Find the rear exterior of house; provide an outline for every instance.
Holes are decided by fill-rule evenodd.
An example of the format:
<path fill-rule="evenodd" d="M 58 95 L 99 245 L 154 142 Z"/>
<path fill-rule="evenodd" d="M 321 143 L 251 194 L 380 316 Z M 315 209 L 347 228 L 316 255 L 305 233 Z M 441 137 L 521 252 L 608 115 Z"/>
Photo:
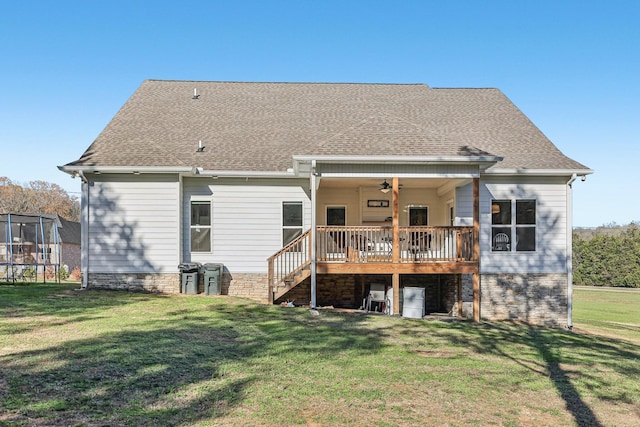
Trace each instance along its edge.
<path fill-rule="evenodd" d="M 180 262 L 222 263 L 222 294 L 241 296 L 272 303 L 286 301 L 313 306 L 363 307 L 370 289 L 384 289 L 386 312 L 400 315 L 409 307 L 406 296 L 418 289 L 423 313 L 440 313 L 483 320 L 516 319 L 544 325 L 571 325 L 571 184 L 592 171 L 562 154 L 502 93 L 494 89 L 433 89 L 423 85 L 145 81 L 79 159 L 59 168 L 83 180 L 82 256 L 83 286 L 146 290 L 173 293 L 180 292 Z"/>

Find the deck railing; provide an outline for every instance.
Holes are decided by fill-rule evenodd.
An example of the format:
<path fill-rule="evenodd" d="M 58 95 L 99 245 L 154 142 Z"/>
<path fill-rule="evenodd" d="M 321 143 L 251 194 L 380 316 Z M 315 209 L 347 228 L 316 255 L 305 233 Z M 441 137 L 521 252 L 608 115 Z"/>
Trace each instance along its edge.
<path fill-rule="evenodd" d="M 387 263 L 393 261 L 393 228 L 376 226 L 318 226 L 317 231 L 317 262 L 350 262 L 365 263 L 380 262 Z M 473 260 L 473 227 L 411 227 L 398 227 L 398 261 L 402 263 L 460 262 Z"/>
<path fill-rule="evenodd" d="M 268 259 L 268 279 L 270 295 L 273 287 L 286 280 L 286 278 L 295 275 L 296 272 L 305 268 L 310 263 L 311 251 L 311 234 L 309 229 L 307 231 L 283 248 L 277 252 Z"/>

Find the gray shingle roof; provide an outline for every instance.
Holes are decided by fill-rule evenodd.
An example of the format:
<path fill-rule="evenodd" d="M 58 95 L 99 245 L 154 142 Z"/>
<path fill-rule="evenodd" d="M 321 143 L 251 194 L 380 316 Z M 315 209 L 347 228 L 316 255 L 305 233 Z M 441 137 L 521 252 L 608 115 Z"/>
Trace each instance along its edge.
<path fill-rule="evenodd" d="M 141 85 L 81 157 L 67 166 L 174 167 L 202 167 L 206 170 L 283 171 L 291 167 L 293 155 L 358 155 L 447 156 L 479 152 L 504 157 L 494 168 L 589 170 L 585 166 L 565 156 L 498 89 L 434 89 L 421 84 L 246 83 L 238 82 L 164 81 L 148 80 Z M 204 153 L 195 152 L 200 139 L 205 147 Z M 196 88 L 199 98 L 192 99 Z"/>
<path fill-rule="evenodd" d="M 73 221 L 68 220 L 64 218 L 58 216 L 61 226 L 58 231 L 60 236 L 61 243 L 74 244 L 81 245 L 81 223 Z"/>

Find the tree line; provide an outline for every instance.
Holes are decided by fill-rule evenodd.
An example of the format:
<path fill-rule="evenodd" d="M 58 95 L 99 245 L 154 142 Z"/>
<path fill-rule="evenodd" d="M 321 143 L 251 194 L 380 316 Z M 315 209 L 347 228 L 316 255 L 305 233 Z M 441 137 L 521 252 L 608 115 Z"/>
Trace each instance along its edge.
<path fill-rule="evenodd" d="M 78 197 L 70 195 L 62 188 L 57 184 L 44 181 L 32 181 L 24 186 L 14 182 L 6 177 L 0 177 L 0 213 L 10 213 L 49 214 L 56 214 L 68 220 L 75 221 L 80 221 L 80 204 Z"/>
<path fill-rule="evenodd" d="M 619 226 L 613 225 L 601 227 L 595 230 L 576 230 L 573 234 L 573 250 L 574 284 L 588 286 L 603 286 L 640 288 L 640 223 L 633 222 L 626 226 Z"/>

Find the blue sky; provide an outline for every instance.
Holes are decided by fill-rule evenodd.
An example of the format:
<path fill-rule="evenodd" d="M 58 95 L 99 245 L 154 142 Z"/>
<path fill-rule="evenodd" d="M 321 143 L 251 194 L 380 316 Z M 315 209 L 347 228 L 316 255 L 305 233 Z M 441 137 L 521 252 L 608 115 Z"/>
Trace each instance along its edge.
<path fill-rule="evenodd" d="M 632 175 L 638 163 L 640 127 L 640 1 L 539 0 L 395 1 L 358 0 L 227 1 L 0 1 L 0 175 L 22 184 L 36 179 L 57 183 L 70 192 L 79 192 L 79 183 L 55 168 L 78 158 L 144 79 L 401 83 L 424 83 L 432 87 L 498 87 L 565 153 L 596 171 L 586 181 L 574 183 L 574 226 L 589 226 L 640 221 L 640 190 Z"/>

